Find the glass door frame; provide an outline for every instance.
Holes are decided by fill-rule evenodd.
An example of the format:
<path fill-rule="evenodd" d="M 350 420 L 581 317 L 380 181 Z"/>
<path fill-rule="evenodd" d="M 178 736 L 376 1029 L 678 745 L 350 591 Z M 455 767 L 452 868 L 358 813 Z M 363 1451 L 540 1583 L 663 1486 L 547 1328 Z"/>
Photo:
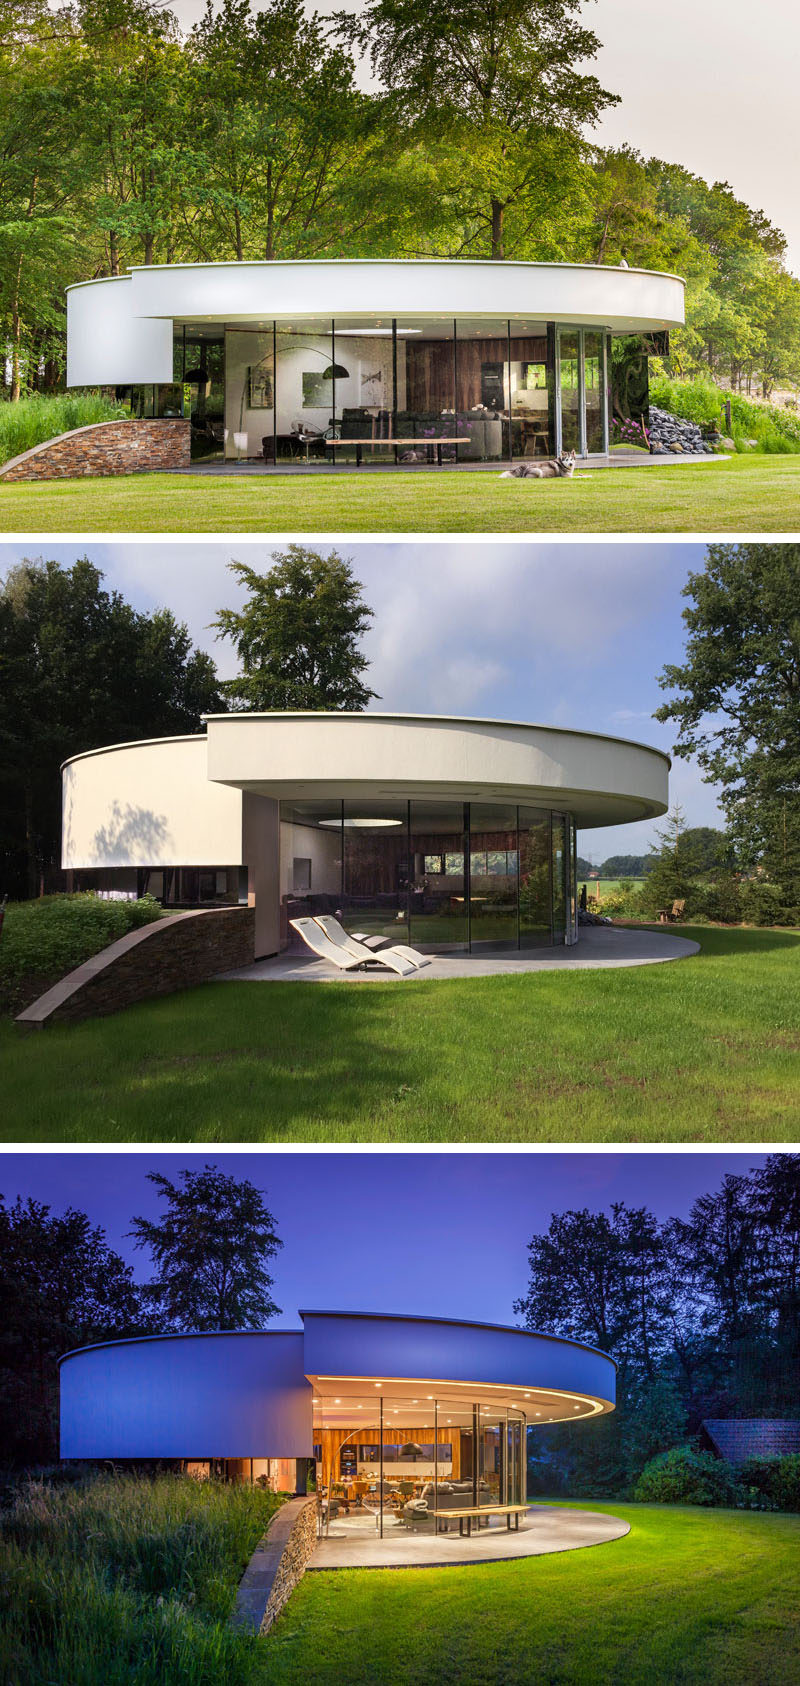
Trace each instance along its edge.
<path fill-rule="evenodd" d="M 563 334 L 577 335 L 578 343 L 578 410 L 579 434 L 578 457 L 585 458 L 596 455 L 608 456 L 610 446 L 608 372 L 609 332 L 600 326 L 583 327 L 566 323 L 558 323 L 555 332 L 555 359 L 554 382 L 555 406 L 555 456 L 559 455 L 563 448 L 562 400 L 561 387 L 561 339 Z M 585 338 L 587 333 L 599 335 L 601 343 L 601 357 L 600 380 L 603 439 L 603 447 L 601 453 L 589 453 L 587 446 L 585 366 Z"/>

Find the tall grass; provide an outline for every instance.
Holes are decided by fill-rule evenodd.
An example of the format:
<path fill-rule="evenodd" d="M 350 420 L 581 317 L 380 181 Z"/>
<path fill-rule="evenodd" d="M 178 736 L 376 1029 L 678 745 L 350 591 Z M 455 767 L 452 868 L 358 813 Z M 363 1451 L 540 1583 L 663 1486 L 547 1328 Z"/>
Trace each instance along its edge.
<path fill-rule="evenodd" d="M 0 463 L 5 462 L 37 445 L 75 428 L 94 423 L 125 417 L 129 412 L 126 406 L 97 394 L 80 395 L 33 396 L 15 403 L 7 402 L 0 403 Z"/>
<path fill-rule="evenodd" d="M 258 1664 L 259 1646 L 255 1637 L 229 1628 L 237 1581 L 281 1499 L 260 1489 L 172 1476 L 108 1475 L 89 1477 L 73 1487 L 55 1487 L 29 1480 L 14 1490 L 0 1518 L 0 1679 L 12 1686 L 220 1686 L 251 1686 Z"/>
<path fill-rule="evenodd" d="M 720 389 L 709 379 L 676 380 L 662 374 L 651 377 L 650 398 L 651 402 L 677 416 L 704 426 L 716 425 L 725 433 L 724 406 L 728 399 L 731 405 L 732 435 L 737 451 L 747 452 L 755 449 L 771 454 L 800 454 L 800 418 L 766 404 L 755 403 L 740 395 Z"/>

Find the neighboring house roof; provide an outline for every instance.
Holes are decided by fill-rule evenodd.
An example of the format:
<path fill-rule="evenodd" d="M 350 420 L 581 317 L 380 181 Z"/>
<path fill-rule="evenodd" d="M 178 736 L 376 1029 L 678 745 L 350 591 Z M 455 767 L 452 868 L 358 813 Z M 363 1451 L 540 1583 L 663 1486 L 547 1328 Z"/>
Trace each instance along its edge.
<path fill-rule="evenodd" d="M 733 1419 L 729 1420 L 705 1419 L 701 1426 L 718 1456 L 732 1463 L 740 1463 L 750 1458 L 776 1458 L 800 1452 L 800 1421 L 763 1419 Z"/>

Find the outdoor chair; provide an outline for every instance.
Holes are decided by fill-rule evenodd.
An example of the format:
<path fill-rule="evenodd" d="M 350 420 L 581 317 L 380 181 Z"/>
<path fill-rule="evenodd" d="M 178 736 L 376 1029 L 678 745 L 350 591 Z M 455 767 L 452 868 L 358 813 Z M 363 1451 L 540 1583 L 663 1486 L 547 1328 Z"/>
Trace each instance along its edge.
<path fill-rule="evenodd" d="M 410 975 L 418 969 L 417 963 L 395 949 L 388 949 L 377 955 L 363 945 L 357 944 L 350 938 L 347 947 L 333 940 L 315 919 L 303 918 L 290 921 L 291 927 L 295 929 L 311 950 L 320 958 L 331 962 L 342 971 L 357 971 L 368 964 L 385 966 L 401 976 Z"/>
<path fill-rule="evenodd" d="M 362 954 L 365 948 L 369 953 L 363 958 L 369 959 L 378 964 L 383 963 L 389 953 L 411 962 L 412 966 L 418 969 L 430 963 L 429 959 L 410 946 L 393 944 L 388 947 L 377 949 L 371 940 L 363 938 L 361 934 L 349 934 L 335 917 L 328 915 L 315 915 L 315 921 L 331 941 L 339 944 L 351 954 Z"/>
<path fill-rule="evenodd" d="M 683 918 L 685 910 L 685 899 L 676 899 L 672 904 L 670 909 L 665 908 L 658 911 L 657 915 L 659 922 L 664 923 L 678 922 Z"/>

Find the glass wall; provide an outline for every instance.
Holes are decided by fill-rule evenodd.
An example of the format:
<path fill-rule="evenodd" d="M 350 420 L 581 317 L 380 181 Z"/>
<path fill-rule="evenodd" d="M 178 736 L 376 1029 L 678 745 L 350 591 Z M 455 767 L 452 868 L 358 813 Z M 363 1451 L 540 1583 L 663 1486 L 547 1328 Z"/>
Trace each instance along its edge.
<path fill-rule="evenodd" d="M 408 942 L 428 952 L 506 951 L 574 940 L 574 827 L 571 816 L 525 806 L 414 799 L 410 801 L 286 802 L 281 804 L 282 941 L 301 948 L 289 920 L 308 914 L 335 914 L 352 930 Z"/>
<path fill-rule="evenodd" d="M 558 449 L 599 455 L 609 449 L 610 339 L 605 332 L 533 321 L 444 316 L 411 319 L 317 318 L 288 326 L 269 321 L 234 326 L 175 324 L 173 383 L 120 389 L 120 397 L 130 390 L 133 414 L 145 416 L 191 415 L 193 456 L 224 454 L 230 460 L 312 464 L 463 463 L 518 461 L 553 454 Z"/>
<path fill-rule="evenodd" d="M 517 808 L 473 803 L 470 807 L 470 891 L 471 947 L 497 946 L 518 947 L 518 879 Z"/>
<path fill-rule="evenodd" d="M 526 1417 L 520 1410 L 467 1399 L 399 1397 L 388 1384 L 373 1387 L 373 1397 L 314 1398 L 314 1438 L 317 1467 L 320 1529 L 328 1539 L 381 1538 L 399 1530 L 430 1533 L 457 1525 L 460 1510 L 485 1511 L 487 1516 L 474 1518 L 476 1526 L 505 1525 L 500 1508 L 527 1502 Z"/>

